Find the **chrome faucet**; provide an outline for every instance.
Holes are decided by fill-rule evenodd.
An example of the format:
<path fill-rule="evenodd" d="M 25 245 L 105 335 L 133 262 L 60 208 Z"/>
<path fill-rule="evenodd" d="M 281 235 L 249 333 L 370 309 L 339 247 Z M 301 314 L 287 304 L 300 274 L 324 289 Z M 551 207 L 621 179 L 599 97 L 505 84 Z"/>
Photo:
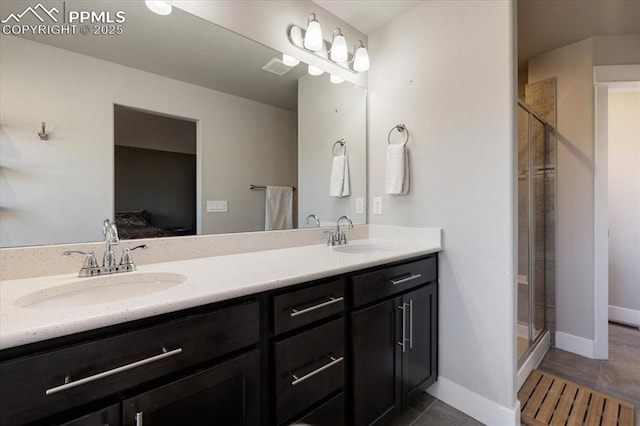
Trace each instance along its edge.
<path fill-rule="evenodd" d="M 347 237 L 345 231 L 341 229 L 341 222 L 347 220 L 349 229 L 353 229 L 353 224 L 351 219 L 348 216 L 344 215 L 337 220 L 336 225 L 336 231 L 334 235 L 335 243 L 330 245 L 334 245 L 336 244 L 340 245 L 347 244 Z"/>
<path fill-rule="evenodd" d="M 103 257 L 103 265 L 99 266 L 93 251 L 84 252 L 75 250 L 66 251 L 62 253 L 65 257 L 74 254 L 80 254 L 86 257 L 78 275 L 80 277 L 87 277 L 134 271 L 136 270 L 136 266 L 132 259 L 131 252 L 137 249 L 144 249 L 148 248 L 145 244 L 130 248 L 124 249 L 119 263 L 116 265 L 113 246 L 119 244 L 119 240 L 117 228 L 115 223 L 111 223 L 107 218 L 103 223 L 103 231 L 105 238 L 105 251 Z"/>
<path fill-rule="evenodd" d="M 306 227 L 309 223 L 309 219 L 311 219 L 315 220 L 316 224 L 315 228 L 316 227 L 320 227 L 320 222 L 318 216 L 314 214 L 311 214 L 307 216 L 305 220 L 305 225 Z"/>

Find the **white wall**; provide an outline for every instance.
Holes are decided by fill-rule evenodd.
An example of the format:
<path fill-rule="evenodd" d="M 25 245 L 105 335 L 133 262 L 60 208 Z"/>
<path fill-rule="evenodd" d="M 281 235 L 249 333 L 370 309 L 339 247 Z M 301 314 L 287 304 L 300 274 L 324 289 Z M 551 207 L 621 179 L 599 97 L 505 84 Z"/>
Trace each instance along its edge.
<path fill-rule="evenodd" d="M 327 74 L 317 77 L 308 75 L 301 78 L 298 83 L 298 183 L 299 227 L 305 227 L 304 221 L 308 214 L 316 214 L 323 224 L 327 223 L 334 224 L 341 215 L 349 215 L 354 223 L 366 224 L 366 214 L 356 214 L 356 198 L 360 197 L 366 200 L 366 90 L 346 82 L 337 85 L 330 83 Z M 335 142 L 340 139 L 345 139 L 350 173 L 350 196 L 339 198 L 329 196 L 329 185 L 333 158 L 332 149 Z M 336 153 L 343 151 L 336 146 Z"/>
<path fill-rule="evenodd" d="M 640 246 L 640 91 L 630 92 L 610 92 L 608 113 L 609 187 L 609 305 L 618 308 L 628 309 L 636 311 L 636 317 L 640 318 Z M 640 326 L 640 322 L 635 324 Z"/>
<path fill-rule="evenodd" d="M 594 243 L 594 99 L 593 66 L 640 63 L 640 36 L 614 36 L 587 39 L 529 59 L 528 82 L 534 82 L 553 77 L 557 77 L 557 128 L 559 132 L 557 156 L 556 264 L 556 313 L 557 331 L 583 347 L 592 345 L 594 337 Z M 589 348 L 582 354 L 589 355 Z"/>
<path fill-rule="evenodd" d="M 0 40 L 1 110 L 2 137 L 0 202 L 2 218 L 0 229 L 1 246 L 26 245 L 101 240 L 100 222 L 113 214 L 113 104 L 118 104 L 198 121 L 197 129 L 201 199 L 198 214 L 202 216 L 202 233 L 213 233 L 263 229 L 264 193 L 248 190 L 248 184 L 296 185 L 297 130 L 295 113 L 256 102 L 10 36 L 2 36 Z M 205 214 L 207 198 L 229 200 L 229 213 Z M 52 136 L 48 142 L 41 142 L 36 135 L 41 121 L 46 121 Z"/>
<path fill-rule="evenodd" d="M 383 196 L 387 134 L 395 124 L 405 123 L 410 133 L 411 191 L 407 197 L 384 196 L 383 216 L 370 215 L 371 223 L 443 227 L 445 251 L 440 256 L 440 320 L 439 382 L 430 392 L 487 424 L 515 424 L 517 416 L 515 393 L 516 358 L 515 341 L 515 213 L 515 105 L 516 93 L 514 47 L 514 4 L 504 1 L 478 1 L 470 2 L 428 1 L 368 36 L 372 67 L 369 73 L 369 115 L 368 120 L 370 197 Z"/>

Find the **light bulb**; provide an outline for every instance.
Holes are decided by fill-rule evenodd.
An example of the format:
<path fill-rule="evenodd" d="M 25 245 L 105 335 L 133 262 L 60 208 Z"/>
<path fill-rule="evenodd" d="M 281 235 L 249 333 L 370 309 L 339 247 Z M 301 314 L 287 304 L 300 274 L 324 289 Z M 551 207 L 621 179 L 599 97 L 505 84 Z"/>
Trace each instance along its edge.
<path fill-rule="evenodd" d="M 294 57 L 287 54 L 283 53 L 282 60 L 283 63 L 288 66 L 292 67 L 297 66 L 300 62 L 300 60 L 299 60 Z"/>
<path fill-rule="evenodd" d="M 370 69 L 370 65 L 368 53 L 365 47 L 362 45 L 356 49 L 354 56 L 354 60 L 353 69 L 358 72 L 366 71 Z"/>
<path fill-rule="evenodd" d="M 330 77 L 330 82 L 334 84 L 339 84 L 345 82 L 343 81 L 345 80 L 340 77 L 333 74 L 331 74 Z"/>
<path fill-rule="evenodd" d="M 320 50 L 324 44 L 322 32 L 320 25 L 316 18 L 315 14 L 312 13 L 309 17 L 306 33 L 304 39 L 304 47 L 309 50 L 314 51 Z"/>
<path fill-rule="evenodd" d="M 169 15 L 172 11 L 172 6 L 165 1 L 153 0 L 145 0 L 146 6 L 152 11 L 160 15 Z"/>
<path fill-rule="evenodd" d="M 341 33 L 339 29 L 336 29 L 338 33 L 334 35 L 333 43 L 332 43 L 330 55 L 330 59 L 335 62 L 342 62 L 348 60 L 348 52 L 346 40 L 344 36 Z"/>
<path fill-rule="evenodd" d="M 318 76 L 323 74 L 324 72 L 323 70 L 319 68 L 312 65 L 309 65 L 308 68 L 308 73 L 313 76 Z"/>

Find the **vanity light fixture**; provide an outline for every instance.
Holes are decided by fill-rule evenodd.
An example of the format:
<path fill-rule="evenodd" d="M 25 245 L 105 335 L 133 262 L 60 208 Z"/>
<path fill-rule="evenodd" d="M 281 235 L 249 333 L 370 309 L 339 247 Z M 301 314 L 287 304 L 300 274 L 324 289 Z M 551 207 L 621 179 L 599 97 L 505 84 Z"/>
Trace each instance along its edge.
<path fill-rule="evenodd" d="M 366 48 L 361 40 L 358 40 L 355 45 L 354 50 L 354 58 L 353 69 L 358 72 L 361 72 L 369 70 L 370 64 L 368 53 Z"/>
<path fill-rule="evenodd" d="M 344 82 L 344 79 L 336 75 L 332 74 L 330 76 L 330 82 L 334 84 L 339 84 Z"/>
<path fill-rule="evenodd" d="M 323 48 L 324 42 L 321 27 L 318 21 L 317 21 L 315 13 L 310 13 L 308 20 L 307 29 L 304 38 L 304 48 L 315 52 Z"/>
<path fill-rule="evenodd" d="M 282 62 L 286 65 L 292 67 L 293 67 L 297 66 L 300 62 L 301 61 L 294 57 L 287 54 L 283 53 L 282 58 Z"/>
<path fill-rule="evenodd" d="M 335 62 L 340 63 L 348 60 L 348 50 L 346 40 L 339 27 L 335 29 L 333 33 L 333 39 L 330 52 L 330 59 Z"/>
<path fill-rule="evenodd" d="M 167 3 L 166 1 L 154 0 L 145 0 L 146 6 L 152 11 L 160 15 L 168 15 L 172 12 L 172 8 L 171 4 Z"/>

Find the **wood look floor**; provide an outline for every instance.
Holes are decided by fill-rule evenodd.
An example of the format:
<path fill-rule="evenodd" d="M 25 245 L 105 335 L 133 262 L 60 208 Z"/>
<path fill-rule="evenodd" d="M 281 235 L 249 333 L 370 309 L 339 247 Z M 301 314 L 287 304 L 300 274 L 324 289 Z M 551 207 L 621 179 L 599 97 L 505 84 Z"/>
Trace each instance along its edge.
<path fill-rule="evenodd" d="M 554 348 L 550 349 L 537 369 L 542 370 L 601 392 L 627 401 L 635 405 L 635 425 L 640 426 L 640 330 L 610 323 L 609 328 L 609 359 L 605 361 L 587 358 Z M 390 423 L 394 426 L 475 426 L 483 424 L 426 393 L 422 398 L 398 416 Z"/>

